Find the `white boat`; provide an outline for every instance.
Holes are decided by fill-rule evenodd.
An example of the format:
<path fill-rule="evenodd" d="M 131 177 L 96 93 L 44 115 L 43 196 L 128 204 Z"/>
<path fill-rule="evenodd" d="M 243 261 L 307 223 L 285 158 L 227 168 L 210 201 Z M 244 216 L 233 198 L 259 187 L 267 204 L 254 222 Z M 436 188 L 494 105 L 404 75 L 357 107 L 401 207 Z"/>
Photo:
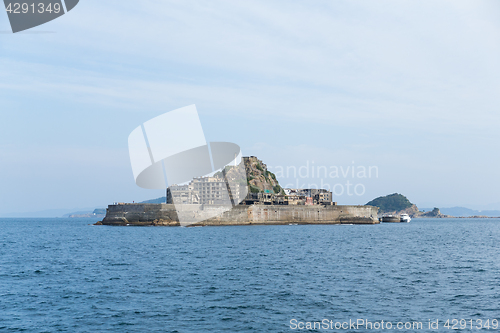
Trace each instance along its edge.
<path fill-rule="evenodd" d="M 400 217 L 400 222 L 404 222 L 409 223 L 411 220 L 410 216 L 407 214 L 401 214 Z"/>

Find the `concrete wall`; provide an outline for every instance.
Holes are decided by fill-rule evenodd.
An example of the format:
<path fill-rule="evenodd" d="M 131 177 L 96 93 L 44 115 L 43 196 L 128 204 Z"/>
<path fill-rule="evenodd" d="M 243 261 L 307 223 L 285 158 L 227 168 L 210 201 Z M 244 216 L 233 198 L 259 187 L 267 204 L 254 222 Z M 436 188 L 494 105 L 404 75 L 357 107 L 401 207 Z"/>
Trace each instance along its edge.
<path fill-rule="evenodd" d="M 214 218 L 193 224 L 190 226 L 207 225 L 238 225 L 261 224 L 342 224 L 378 224 L 377 213 L 378 208 L 370 206 L 299 206 L 265 205 L 253 205 L 249 206 L 239 205 Z M 158 225 L 175 226 L 180 225 L 174 205 L 168 204 L 122 204 L 108 206 L 106 217 L 102 220 L 102 224 L 111 225 Z M 206 206 L 202 209 L 221 209 L 215 206 Z M 176 207 L 180 209 L 189 209 L 189 205 L 185 207 Z"/>
<path fill-rule="evenodd" d="M 102 224 L 113 225 L 155 225 L 161 221 L 161 225 L 173 225 L 171 226 L 179 225 L 177 215 L 177 213 L 173 204 L 120 204 L 116 205 L 109 205 L 107 209 L 105 218 L 103 219 Z"/>

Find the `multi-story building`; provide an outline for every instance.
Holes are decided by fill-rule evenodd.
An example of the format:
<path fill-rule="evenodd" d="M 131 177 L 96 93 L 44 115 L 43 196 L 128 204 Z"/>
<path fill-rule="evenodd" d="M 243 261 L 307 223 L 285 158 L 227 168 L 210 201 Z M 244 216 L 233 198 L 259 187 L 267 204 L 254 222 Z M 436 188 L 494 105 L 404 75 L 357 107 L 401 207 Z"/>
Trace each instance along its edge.
<path fill-rule="evenodd" d="M 223 178 L 215 177 L 198 177 L 200 178 L 195 178 L 187 185 L 172 185 L 167 190 L 167 203 L 188 204 L 198 204 L 225 205 L 232 204 L 229 194 L 230 191 L 234 203 L 238 204 L 241 200 L 240 196 L 246 193 L 240 184 L 232 183 L 228 192 L 228 186 Z"/>
<path fill-rule="evenodd" d="M 228 192 L 228 186 L 224 179 L 219 177 L 200 177 L 193 179 L 188 185 L 172 185 L 167 190 L 167 203 L 184 204 L 219 205 L 226 205 L 237 204 L 243 201 L 242 204 L 250 204 L 259 203 L 264 204 L 307 205 L 313 204 L 332 205 L 332 192 L 325 189 L 284 189 L 285 195 L 279 195 L 271 193 L 248 193 L 245 200 L 240 196 L 246 194 L 243 188 L 245 186 L 236 183 L 232 183 Z M 234 202 L 231 202 L 230 195 L 232 196 Z"/>
<path fill-rule="evenodd" d="M 332 203 L 332 192 L 327 191 L 325 192 L 321 192 L 317 194 L 314 195 L 313 199 L 319 204 L 328 204 L 328 205 Z"/>
<path fill-rule="evenodd" d="M 328 205 L 332 204 L 332 192 L 325 189 L 297 189 L 285 188 L 284 191 L 288 199 L 288 204 L 302 204 L 309 203 L 310 205 L 311 200 L 306 199 L 311 197 L 314 204 L 324 204 Z"/>
<path fill-rule="evenodd" d="M 197 193 L 199 197 L 199 204 L 231 204 L 227 190 L 226 182 L 222 179 L 217 177 L 201 177 L 199 178 L 194 178 L 192 182 L 189 184 L 193 186 L 193 191 Z"/>
<path fill-rule="evenodd" d="M 169 203 L 188 204 L 193 202 L 193 197 L 192 199 L 193 193 L 189 189 L 189 185 L 171 185 L 167 190 L 167 203 Z"/>

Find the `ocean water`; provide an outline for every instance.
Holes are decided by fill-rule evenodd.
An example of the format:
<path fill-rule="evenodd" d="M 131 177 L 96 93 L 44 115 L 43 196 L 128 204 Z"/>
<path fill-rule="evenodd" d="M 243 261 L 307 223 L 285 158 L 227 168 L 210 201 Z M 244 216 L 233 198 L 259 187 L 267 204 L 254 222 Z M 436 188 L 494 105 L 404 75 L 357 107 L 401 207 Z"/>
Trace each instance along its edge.
<path fill-rule="evenodd" d="M 92 226 L 93 219 L 0 219 L 0 332 L 328 332 L 359 332 L 392 331 L 365 327 L 337 329 L 332 326 L 306 330 L 307 322 L 331 321 L 330 325 L 362 319 L 374 323 L 423 322 L 422 329 L 401 329 L 402 333 L 428 331 L 428 323 L 438 321 L 438 332 L 454 331 L 444 327 L 447 319 L 472 319 L 474 328 L 489 321 L 490 329 L 482 328 L 481 332 L 499 332 L 492 327 L 493 319 L 500 320 L 500 219 L 420 219 L 407 224 L 385 224 L 368 226 L 346 225 L 197 227 L 193 228 Z"/>

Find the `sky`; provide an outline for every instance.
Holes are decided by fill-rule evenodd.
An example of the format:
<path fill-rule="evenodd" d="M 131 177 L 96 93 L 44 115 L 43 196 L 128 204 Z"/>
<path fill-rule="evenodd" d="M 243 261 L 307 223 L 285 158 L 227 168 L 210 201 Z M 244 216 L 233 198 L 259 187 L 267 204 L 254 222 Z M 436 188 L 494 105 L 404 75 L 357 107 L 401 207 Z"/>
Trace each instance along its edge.
<path fill-rule="evenodd" d="M 442 207 L 463 206 L 475 209 L 500 209 L 500 157 L 497 147 L 500 142 L 500 2 L 476 0 L 411 1 L 219 1 L 81 0 L 77 7 L 60 18 L 24 32 L 12 34 L 6 12 L 0 14 L 0 217 L 37 211 L 106 207 L 114 202 L 136 202 L 163 196 L 163 190 L 146 190 L 135 185 L 128 154 L 127 139 L 132 130 L 149 119 L 184 106 L 196 104 L 207 141 L 227 141 L 239 144 L 244 156 L 258 156 L 277 176 L 282 185 L 331 188 L 338 204 L 363 204 L 383 194 L 402 193 L 420 207 Z"/>

